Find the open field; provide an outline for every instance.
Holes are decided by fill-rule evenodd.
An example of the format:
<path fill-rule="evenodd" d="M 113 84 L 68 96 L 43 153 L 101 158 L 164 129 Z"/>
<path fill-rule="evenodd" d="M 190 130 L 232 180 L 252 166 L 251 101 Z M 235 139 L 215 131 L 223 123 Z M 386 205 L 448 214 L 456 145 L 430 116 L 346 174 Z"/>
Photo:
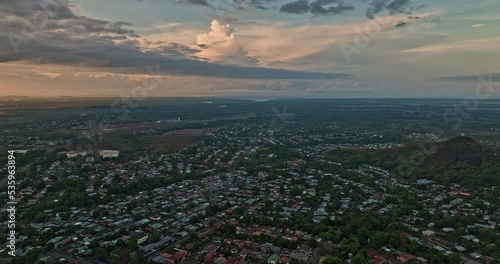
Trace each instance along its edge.
<path fill-rule="evenodd" d="M 146 138 L 147 146 L 150 149 L 154 149 L 167 152 L 170 152 L 178 150 L 196 143 L 202 140 L 205 136 L 195 135 L 166 135 L 164 136 L 154 136 Z"/>

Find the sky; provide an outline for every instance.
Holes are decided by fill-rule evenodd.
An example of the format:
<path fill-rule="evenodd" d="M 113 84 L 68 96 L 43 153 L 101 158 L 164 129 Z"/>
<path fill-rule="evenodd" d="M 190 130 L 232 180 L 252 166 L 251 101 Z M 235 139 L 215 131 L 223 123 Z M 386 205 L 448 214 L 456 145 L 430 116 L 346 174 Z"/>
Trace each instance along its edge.
<path fill-rule="evenodd" d="M 500 0 L 277 0 L 0 0 L 0 95 L 55 96 L 198 96 L 308 97 L 500 97 L 500 89 Z"/>

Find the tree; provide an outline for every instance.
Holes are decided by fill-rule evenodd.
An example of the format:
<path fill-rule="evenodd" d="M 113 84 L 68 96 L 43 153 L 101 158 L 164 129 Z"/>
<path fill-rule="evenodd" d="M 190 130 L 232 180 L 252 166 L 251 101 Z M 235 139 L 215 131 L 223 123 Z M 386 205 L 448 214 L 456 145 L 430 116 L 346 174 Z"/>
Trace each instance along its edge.
<path fill-rule="evenodd" d="M 357 235 L 360 240 L 361 243 L 366 245 L 368 240 L 370 236 L 370 231 L 365 227 L 363 227 L 357 230 Z"/>
<path fill-rule="evenodd" d="M 322 223 L 317 225 L 313 228 L 312 233 L 312 235 L 317 235 L 327 230 L 326 226 L 324 226 L 326 225 Z"/>
<path fill-rule="evenodd" d="M 99 243 L 97 239 L 95 241 L 94 239 L 91 243 L 90 241 L 89 248 L 93 249 L 99 247 L 100 244 Z"/>
<path fill-rule="evenodd" d="M 117 254 L 113 254 L 115 253 L 111 254 L 110 254 L 109 258 L 109 262 L 112 264 L 119 264 L 120 262 L 120 256 Z"/>
<path fill-rule="evenodd" d="M 148 238 L 147 241 L 149 244 L 157 242 L 160 240 L 160 235 L 157 231 L 153 231 L 148 234 Z"/>
<path fill-rule="evenodd" d="M 351 260 L 351 264 L 369 264 L 371 263 L 363 254 L 359 253 L 357 253 Z"/>
<path fill-rule="evenodd" d="M 318 246 L 318 242 L 314 239 L 312 238 L 308 241 L 308 245 L 312 248 L 316 248 Z"/>
<path fill-rule="evenodd" d="M 457 264 L 461 263 L 462 259 L 459 254 L 454 253 L 449 255 L 448 255 L 446 259 L 447 261 L 447 263 L 452 264 Z"/>
<path fill-rule="evenodd" d="M 389 240 L 388 234 L 382 231 L 377 231 L 373 236 L 371 239 L 371 243 L 373 247 L 377 248 L 381 248 L 381 247 L 386 245 Z"/>
<path fill-rule="evenodd" d="M 440 253 L 435 253 L 431 254 L 429 261 L 432 264 L 437 264 L 444 263 L 444 256 Z"/>
<path fill-rule="evenodd" d="M 142 255 L 137 253 L 138 252 L 134 252 L 130 254 L 130 257 L 128 263 L 131 264 L 138 264 L 143 262 Z"/>
<path fill-rule="evenodd" d="M 53 242 L 48 242 L 50 243 L 47 243 L 45 247 L 46 251 L 52 251 L 54 249 L 55 245 Z"/>
<path fill-rule="evenodd" d="M 341 264 L 343 263 L 341 259 L 337 257 L 333 256 L 329 256 L 325 258 L 322 263 L 325 264 Z"/>
<path fill-rule="evenodd" d="M 297 186 L 294 186 L 290 191 L 290 195 L 293 196 L 297 196 L 303 193 L 302 192 Z"/>
<path fill-rule="evenodd" d="M 101 215 L 102 214 L 98 211 L 93 211 L 92 216 L 93 219 L 98 219 Z"/>
<path fill-rule="evenodd" d="M 93 254 L 94 258 L 103 261 L 105 261 L 107 256 L 108 256 L 108 253 L 105 248 L 101 247 L 99 247 L 94 249 Z"/>
<path fill-rule="evenodd" d="M 116 241 L 116 246 L 119 247 L 123 246 L 125 244 L 123 240 L 121 238 Z"/>

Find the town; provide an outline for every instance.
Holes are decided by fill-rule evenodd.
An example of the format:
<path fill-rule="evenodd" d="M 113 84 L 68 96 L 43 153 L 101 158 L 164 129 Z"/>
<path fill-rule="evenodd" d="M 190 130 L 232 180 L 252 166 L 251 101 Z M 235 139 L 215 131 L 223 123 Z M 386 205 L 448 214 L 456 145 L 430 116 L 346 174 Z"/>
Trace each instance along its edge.
<path fill-rule="evenodd" d="M 16 256 L 11 263 L 247 263 L 402 263 L 497 263 L 500 238 L 497 225 L 500 215 L 498 208 L 499 186 L 463 186 L 457 183 L 444 184 L 430 179 L 396 177 L 397 172 L 390 171 L 352 156 L 337 160 L 335 156 L 353 150 L 381 151 L 401 148 L 403 144 L 391 141 L 387 134 L 332 124 L 320 127 L 308 125 L 305 121 L 281 120 L 228 121 L 204 128 L 174 128 L 168 135 L 203 135 L 203 139 L 174 151 L 165 152 L 155 148 L 133 152 L 114 149 L 102 149 L 97 144 L 93 149 L 77 150 L 17 149 L 18 164 L 30 161 L 19 178 L 17 202 L 20 209 L 18 217 L 23 223 L 18 232 Z M 161 128 L 145 128 L 141 131 L 127 132 L 134 135 L 164 133 Z"/>

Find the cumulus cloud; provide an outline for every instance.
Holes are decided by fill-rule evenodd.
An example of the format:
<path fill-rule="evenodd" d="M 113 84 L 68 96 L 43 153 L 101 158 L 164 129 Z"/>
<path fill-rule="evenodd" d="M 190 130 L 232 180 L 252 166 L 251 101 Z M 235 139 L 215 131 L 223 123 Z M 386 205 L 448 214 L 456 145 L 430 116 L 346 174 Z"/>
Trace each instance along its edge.
<path fill-rule="evenodd" d="M 211 23 L 211 30 L 209 33 L 199 34 L 197 38 L 198 45 L 210 45 L 216 43 L 234 43 L 234 37 L 233 28 L 228 24 L 223 24 L 217 20 L 213 20 Z"/>
<path fill-rule="evenodd" d="M 197 44 L 202 50 L 199 55 L 199 56 L 208 58 L 212 60 L 216 60 L 220 61 L 225 60 L 226 62 L 228 58 L 235 58 L 245 56 L 245 53 L 240 44 L 236 41 L 234 31 L 231 25 L 222 23 L 218 20 L 213 20 L 211 23 L 211 31 L 207 33 L 199 34 L 196 41 Z"/>

